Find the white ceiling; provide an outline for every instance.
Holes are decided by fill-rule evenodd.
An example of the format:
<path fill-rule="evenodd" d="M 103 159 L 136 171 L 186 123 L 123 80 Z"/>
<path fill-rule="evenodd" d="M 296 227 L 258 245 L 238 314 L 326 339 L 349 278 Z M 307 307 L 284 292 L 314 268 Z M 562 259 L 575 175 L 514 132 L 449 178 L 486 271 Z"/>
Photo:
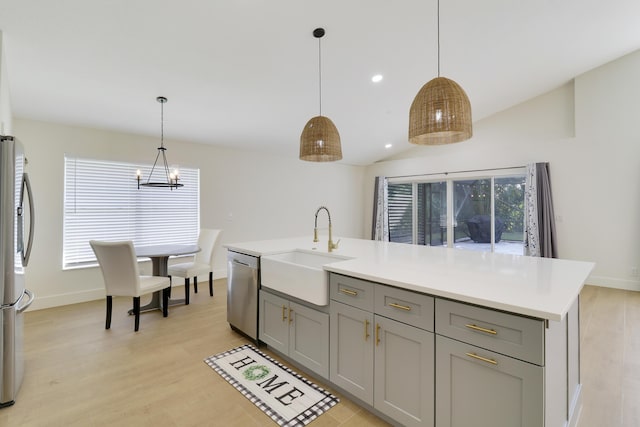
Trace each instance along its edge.
<path fill-rule="evenodd" d="M 160 107 L 154 98 L 165 95 L 165 138 L 298 156 L 300 134 L 305 123 L 318 113 L 318 41 L 311 35 L 316 26 L 327 29 L 322 42 L 322 113 L 333 120 L 341 135 L 344 163 L 366 165 L 410 148 L 407 138 L 409 104 L 422 85 L 437 75 L 437 0 L 121 0 L 0 0 L 0 29 L 3 35 L 13 113 L 17 117 L 158 136 L 160 132 Z M 640 48 L 640 0 L 440 0 L 441 75 L 455 80 L 465 89 L 471 101 L 475 121 L 560 86 L 579 74 Z M 376 73 L 384 74 L 383 81 L 374 85 L 370 79 Z"/>

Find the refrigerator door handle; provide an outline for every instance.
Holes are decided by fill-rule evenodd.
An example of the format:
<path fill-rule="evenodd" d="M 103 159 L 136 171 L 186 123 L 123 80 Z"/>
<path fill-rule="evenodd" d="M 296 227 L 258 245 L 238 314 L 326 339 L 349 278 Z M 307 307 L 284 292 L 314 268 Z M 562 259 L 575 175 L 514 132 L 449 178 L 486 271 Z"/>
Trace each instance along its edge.
<path fill-rule="evenodd" d="M 26 294 L 29 298 L 28 302 L 24 305 L 20 307 L 17 308 L 17 313 L 21 313 L 25 311 L 33 302 L 35 300 L 35 296 L 30 290 L 26 289 L 25 289 L 23 294 L 18 302 L 19 305 Z"/>
<path fill-rule="evenodd" d="M 34 210 L 32 192 L 29 178 L 27 173 L 23 173 L 23 182 L 20 199 L 20 206 L 18 209 L 18 216 L 19 222 L 18 231 L 21 236 L 23 232 L 23 206 L 25 190 L 26 188 L 26 194 L 28 199 L 29 211 L 29 233 L 26 249 L 23 242 L 24 237 L 19 238 L 19 244 L 21 248 L 22 265 L 27 266 L 29 260 L 33 242 L 35 217 L 34 216 Z"/>

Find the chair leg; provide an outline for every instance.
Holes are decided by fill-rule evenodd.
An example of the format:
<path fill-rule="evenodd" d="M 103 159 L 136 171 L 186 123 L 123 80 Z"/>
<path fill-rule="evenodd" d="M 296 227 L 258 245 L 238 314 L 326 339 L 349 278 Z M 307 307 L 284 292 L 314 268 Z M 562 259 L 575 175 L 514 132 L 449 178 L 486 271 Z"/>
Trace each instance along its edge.
<path fill-rule="evenodd" d="M 167 317 L 168 315 L 169 295 L 171 287 L 163 289 L 162 293 L 163 301 L 163 317 Z"/>
<path fill-rule="evenodd" d="M 169 275 L 168 277 L 170 280 L 170 285 L 168 293 L 170 299 L 171 295 L 172 281 L 172 276 Z"/>
<path fill-rule="evenodd" d="M 106 318 L 105 329 L 110 329 L 112 313 L 112 296 L 107 296 L 106 299 Z"/>
<path fill-rule="evenodd" d="M 213 273 L 211 272 L 209 272 L 209 286 L 210 296 L 213 296 Z"/>
<path fill-rule="evenodd" d="M 135 318 L 135 325 L 134 329 L 136 333 L 139 329 L 140 311 L 140 297 L 133 297 L 133 307 Z"/>
<path fill-rule="evenodd" d="M 185 278 L 185 305 L 189 305 L 189 300 L 190 290 L 189 286 L 190 280 L 189 278 Z"/>
<path fill-rule="evenodd" d="M 197 276 L 194 276 L 194 293 L 197 293 L 198 292 L 197 283 Z"/>

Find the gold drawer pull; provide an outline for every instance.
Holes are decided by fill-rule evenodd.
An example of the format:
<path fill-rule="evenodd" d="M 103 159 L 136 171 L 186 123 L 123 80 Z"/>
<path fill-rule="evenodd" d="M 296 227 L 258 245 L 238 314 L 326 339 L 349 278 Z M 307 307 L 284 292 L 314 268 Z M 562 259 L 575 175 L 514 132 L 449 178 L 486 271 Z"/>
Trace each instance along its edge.
<path fill-rule="evenodd" d="M 497 331 L 490 329 L 483 328 L 473 324 L 466 324 L 465 326 L 473 330 L 482 332 L 487 333 L 492 335 L 496 335 L 497 333 Z"/>
<path fill-rule="evenodd" d="M 370 335 L 368 331 L 369 326 L 370 322 L 367 320 L 369 319 L 365 319 L 365 341 L 367 341 Z"/>
<path fill-rule="evenodd" d="M 466 355 L 472 358 L 488 363 L 495 365 L 499 364 L 497 362 L 497 361 L 480 356 L 473 353 L 466 353 Z"/>
<path fill-rule="evenodd" d="M 411 309 L 411 307 L 402 305 L 395 303 L 389 303 L 389 306 L 400 309 L 407 311 L 410 311 Z"/>
<path fill-rule="evenodd" d="M 289 309 L 289 315 L 288 313 L 289 319 L 289 324 L 291 324 L 293 320 L 292 313 L 295 311 L 290 308 Z"/>
<path fill-rule="evenodd" d="M 376 323 L 375 338 L 376 342 L 376 346 L 379 344 L 380 340 L 380 324 Z"/>
<path fill-rule="evenodd" d="M 286 319 L 286 308 L 284 304 L 282 307 L 282 321 L 284 322 Z"/>
<path fill-rule="evenodd" d="M 341 289 L 340 287 L 339 292 L 352 296 L 356 296 L 359 294 L 355 291 L 342 288 Z"/>

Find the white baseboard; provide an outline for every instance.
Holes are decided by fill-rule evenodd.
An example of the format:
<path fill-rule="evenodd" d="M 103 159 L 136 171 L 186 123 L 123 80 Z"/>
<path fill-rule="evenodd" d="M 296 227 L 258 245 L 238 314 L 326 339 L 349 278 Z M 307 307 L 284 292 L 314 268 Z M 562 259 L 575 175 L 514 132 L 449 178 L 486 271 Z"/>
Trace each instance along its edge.
<path fill-rule="evenodd" d="M 35 295 L 35 300 L 27 310 L 28 311 L 32 311 L 73 304 L 105 299 L 105 293 L 104 288 L 97 288 L 78 292 L 46 296 Z M 227 277 L 227 273 L 226 269 L 214 270 L 214 279 L 221 279 Z M 185 285 L 183 281 L 178 280 L 173 282 L 173 288 L 181 288 Z M 208 277 L 203 277 L 198 280 L 199 284 L 203 283 L 208 281 Z M 177 292 L 183 292 L 182 290 Z"/>
<path fill-rule="evenodd" d="M 586 284 L 597 286 L 627 290 L 636 291 L 640 291 L 640 280 L 633 280 L 621 279 L 612 277 L 600 276 L 594 276 L 592 275 L 587 279 Z"/>
<path fill-rule="evenodd" d="M 43 296 L 35 295 L 35 299 L 31 306 L 26 311 L 31 311 L 67 305 L 92 301 L 105 298 L 105 293 L 104 288 L 97 288 L 99 289 L 86 290 L 86 291 L 62 294 L 47 296 Z"/>

